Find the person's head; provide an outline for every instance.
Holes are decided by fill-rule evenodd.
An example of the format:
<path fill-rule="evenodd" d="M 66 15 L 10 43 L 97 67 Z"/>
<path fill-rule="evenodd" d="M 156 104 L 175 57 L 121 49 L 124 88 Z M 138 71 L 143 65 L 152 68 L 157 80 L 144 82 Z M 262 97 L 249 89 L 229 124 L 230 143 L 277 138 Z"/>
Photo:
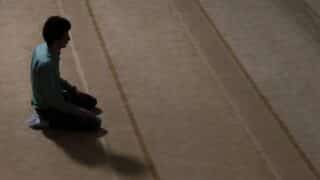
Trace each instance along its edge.
<path fill-rule="evenodd" d="M 66 47 L 67 44 L 70 39 L 69 34 L 70 33 L 68 33 L 71 28 L 71 23 L 65 18 L 58 16 L 50 16 L 46 21 L 43 27 L 43 30 L 42 35 L 44 39 L 45 42 L 47 43 L 48 47 L 54 47 L 60 49 Z"/>

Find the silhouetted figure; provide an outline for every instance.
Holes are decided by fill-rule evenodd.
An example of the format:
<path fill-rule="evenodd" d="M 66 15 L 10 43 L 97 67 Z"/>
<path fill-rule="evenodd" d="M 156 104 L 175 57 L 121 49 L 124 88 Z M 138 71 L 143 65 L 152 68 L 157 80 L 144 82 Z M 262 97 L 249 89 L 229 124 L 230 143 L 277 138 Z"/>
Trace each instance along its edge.
<path fill-rule="evenodd" d="M 96 115 L 97 108 L 95 108 L 97 101 L 95 97 L 80 91 L 74 86 L 67 81 L 61 78 L 59 69 L 60 55 L 61 49 L 66 47 L 70 39 L 69 34 L 71 27 L 71 23 L 65 18 L 57 16 L 52 16 L 47 19 L 44 25 L 42 34 L 45 42 L 39 45 L 33 50 L 31 66 L 32 98 L 32 105 L 34 109 L 40 117 L 40 123 L 30 124 L 31 128 L 36 128 L 40 129 L 45 128 L 54 128 L 72 130 L 81 130 L 92 131 L 99 130 L 101 125 L 101 120 Z"/>

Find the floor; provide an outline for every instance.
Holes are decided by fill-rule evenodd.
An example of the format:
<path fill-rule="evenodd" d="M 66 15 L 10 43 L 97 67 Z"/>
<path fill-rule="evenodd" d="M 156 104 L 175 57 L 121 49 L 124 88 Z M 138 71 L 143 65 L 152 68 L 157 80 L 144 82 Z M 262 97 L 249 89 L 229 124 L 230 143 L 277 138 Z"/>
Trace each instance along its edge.
<path fill-rule="evenodd" d="M 317 74 L 320 74 L 318 29 L 317 6 L 300 0 L 263 0 L 258 2 L 250 0 L 237 1 L 227 0 L 142 0 L 136 1 L 124 0 L 0 0 L 0 91 L 3 100 L 0 104 L 1 121 L 0 152 L 3 156 L 0 163 L 1 180 L 24 179 L 68 180 L 72 179 L 151 180 L 261 180 L 282 179 L 286 180 L 319 179 L 320 160 L 320 134 L 318 128 L 320 86 L 315 82 Z M 30 64 L 32 49 L 42 41 L 41 32 L 44 21 L 51 15 L 66 16 L 72 22 L 71 37 L 72 41 L 62 53 L 62 76 L 80 89 L 97 97 L 99 106 L 102 110 L 103 127 L 110 131 L 106 136 L 98 137 L 93 133 L 32 131 L 25 122 L 32 112 L 31 105 Z M 310 14 L 310 7 L 316 8 Z"/>

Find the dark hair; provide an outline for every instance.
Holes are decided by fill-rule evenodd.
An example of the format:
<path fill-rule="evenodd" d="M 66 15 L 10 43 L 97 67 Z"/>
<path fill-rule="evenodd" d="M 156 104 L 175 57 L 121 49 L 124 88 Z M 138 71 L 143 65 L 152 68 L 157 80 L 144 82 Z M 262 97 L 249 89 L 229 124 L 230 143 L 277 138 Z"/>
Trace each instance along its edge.
<path fill-rule="evenodd" d="M 42 35 L 48 46 L 52 44 L 55 40 L 59 40 L 63 37 L 64 33 L 69 31 L 71 28 L 71 23 L 65 18 L 58 16 L 50 16 L 46 21 L 44 25 Z"/>

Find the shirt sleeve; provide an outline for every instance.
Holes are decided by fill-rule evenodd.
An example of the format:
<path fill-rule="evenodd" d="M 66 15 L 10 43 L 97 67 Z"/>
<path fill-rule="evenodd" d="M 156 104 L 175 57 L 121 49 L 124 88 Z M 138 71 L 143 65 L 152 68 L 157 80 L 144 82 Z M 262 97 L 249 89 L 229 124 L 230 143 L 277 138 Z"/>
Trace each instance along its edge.
<path fill-rule="evenodd" d="M 60 87 L 58 83 L 61 83 L 56 81 L 52 73 L 52 70 L 50 70 L 50 65 L 46 64 L 42 64 L 39 68 L 38 71 L 38 75 L 40 87 L 39 86 L 40 93 L 43 99 L 49 106 L 61 111 L 65 113 L 76 115 L 79 114 L 79 109 L 76 105 L 66 102 L 63 97 L 60 91 Z"/>

